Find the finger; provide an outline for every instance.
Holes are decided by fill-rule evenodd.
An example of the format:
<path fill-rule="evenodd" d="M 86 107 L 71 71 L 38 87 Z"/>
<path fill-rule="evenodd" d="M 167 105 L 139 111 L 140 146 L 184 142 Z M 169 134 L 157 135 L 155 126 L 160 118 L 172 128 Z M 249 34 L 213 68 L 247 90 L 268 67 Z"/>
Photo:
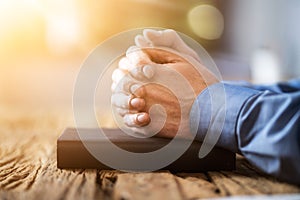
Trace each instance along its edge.
<path fill-rule="evenodd" d="M 131 110 L 140 111 L 142 111 L 144 108 L 146 104 L 144 99 L 142 98 L 134 98 L 130 100 L 130 104 Z"/>
<path fill-rule="evenodd" d="M 148 113 L 139 113 L 135 114 L 126 114 L 123 118 L 125 124 L 130 127 L 139 127 L 148 125 L 150 122 L 150 117 Z"/>
<path fill-rule="evenodd" d="M 158 31 L 150 29 L 146 29 L 143 31 L 143 35 L 145 39 L 153 44 L 153 46 L 163 46 L 171 48 L 181 53 L 186 54 L 191 56 L 195 59 L 199 61 L 200 61 L 200 59 L 197 53 L 186 44 L 181 38 L 175 30 L 169 29 L 161 31 Z"/>
<path fill-rule="evenodd" d="M 135 42 L 136 46 L 141 47 L 151 47 L 153 46 L 151 42 L 146 40 L 144 36 L 140 35 L 137 35 L 135 38 Z"/>
<path fill-rule="evenodd" d="M 126 74 L 124 71 L 118 68 L 114 70 L 112 74 L 112 78 L 113 82 L 117 82 L 116 83 L 120 81 Z"/>
<path fill-rule="evenodd" d="M 139 48 L 136 46 L 130 46 L 126 52 L 126 56 L 129 60 L 132 65 L 136 67 L 142 66 L 147 64 L 151 64 L 152 62 L 148 55 L 140 48 Z"/>
<path fill-rule="evenodd" d="M 145 96 L 146 92 L 144 86 L 138 83 L 134 83 L 136 84 L 132 84 L 130 87 L 130 89 L 129 89 L 131 94 L 134 94 L 134 96 L 139 97 L 141 98 Z"/>
<path fill-rule="evenodd" d="M 113 82 L 112 87 L 112 91 L 115 93 L 121 93 L 128 94 L 126 95 L 132 94 L 137 97 L 144 97 L 146 92 L 145 89 L 141 83 L 136 81 L 137 80 L 133 80 L 132 77 L 126 75 L 126 76 L 117 83 L 118 82 Z"/>
<path fill-rule="evenodd" d="M 129 114 L 129 109 L 117 108 L 116 107 L 116 111 L 119 115 L 123 117 L 127 114 Z"/>
<path fill-rule="evenodd" d="M 145 80 L 150 79 L 154 76 L 155 72 L 152 66 L 148 64 L 140 67 L 136 67 L 129 71 L 129 72 L 133 78 L 137 79 L 138 80 Z"/>
<path fill-rule="evenodd" d="M 137 52 L 141 50 L 142 49 L 136 46 L 130 46 L 126 51 L 126 57 L 128 57 L 128 55 L 133 54 L 131 53 Z"/>
<path fill-rule="evenodd" d="M 135 67 L 130 61 L 127 57 L 123 57 L 119 62 L 118 64 L 118 68 L 125 71 L 129 71 Z"/>
<path fill-rule="evenodd" d="M 120 82 L 115 82 L 114 80 L 113 85 L 115 85 L 115 93 L 120 93 L 118 92 L 125 93 L 133 93 L 130 91 L 130 87 L 135 84 L 136 84 L 136 80 L 135 82 L 132 77 L 128 75 L 124 76 L 121 80 L 118 81 Z"/>
<path fill-rule="evenodd" d="M 138 113 L 138 111 L 126 109 L 120 108 L 116 108 L 116 112 L 121 116 L 123 117 L 127 114 L 133 114 Z"/>
<path fill-rule="evenodd" d="M 125 109 L 133 111 L 139 111 L 143 110 L 146 104 L 145 100 L 142 98 L 138 97 L 134 98 L 133 95 L 127 95 L 123 93 L 114 93 L 111 98 L 111 103 L 118 108 Z"/>
<path fill-rule="evenodd" d="M 116 82 L 113 82 L 111 86 L 111 91 L 114 92 L 116 88 L 117 84 Z"/>
<path fill-rule="evenodd" d="M 129 109 L 130 100 L 132 99 L 132 95 L 127 95 L 123 93 L 113 93 L 111 97 L 111 101 L 112 105 L 116 106 L 117 107 L 125 109 Z"/>
<path fill-rule="evenodd" d="M 169 44 L 169 40 L 168 37 L 166 42 L 162 36 L 163 36 L 162 31 L 155 30 L 151 29 L 144 29 L 143 31 L 143 35 L 146 40 L 156 46 L 170 46 L 166 44 Z"/>
<path fill-rule="evenodd" d="M 118 65 L 122 72 L 125 73 L 124 71 L 129 72 L 131 72 L 134 78 L 140 79 L 144 79 L 145 78 L 149 79 L 153 77 L 154 73 L 153 67 L 147 65 L 150 65 L 148 64 L 147 64 L 140 69 L 135 69 L 139 66 L 137 66 L 130 62 L 130 61 L 126 56 L 119 61 L 119 65 Z M 143 54 L 142 56 L 144 56 L 145 53 L 141 52 L 137 53 L 138 52 L 134 52 L 134 54 Z M 137 60 L 133 62 L 139 62 Z M 147 60 L 149 59 L 148 57 Z M 139 55 L 135 55 L 137 56 Z"/>

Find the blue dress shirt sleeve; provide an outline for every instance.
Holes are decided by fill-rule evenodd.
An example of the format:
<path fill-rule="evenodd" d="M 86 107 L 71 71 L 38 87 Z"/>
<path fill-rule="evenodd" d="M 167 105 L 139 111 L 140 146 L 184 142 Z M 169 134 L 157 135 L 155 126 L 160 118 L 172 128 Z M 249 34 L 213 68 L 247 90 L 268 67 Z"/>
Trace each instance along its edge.
<path fill-rule="evenodd" d="M 190 118 L 191 126 L 196 123 L 198 125 L 196 138 L 202 142 L 205 137 L 209 128 L 214 127 L 209 125 L 219 123 L 219 113 L 225 113 L 225 118 L 224 123 L 219 126 L 223 126 L 221 134 L 218 140 L 217 145 L 237 153 L 244 155 L 248 161 L 263 171 L 285 181 L 293 183 L 300 184 L 300 79 L 282 83 L 266 86 L 253 85 L 244 83 L 240 85 L 228 83 L 219 83 L 210 86 L 199 95 L 191 111 Z M 221 106 L 214 112 L 212 112 L 211 106 L 214 101 L 210 94 L 220 87 L 224 88 L 225 93 L 225 97 L 218 98 L 225 98 L 225 104 Z M 196 113 L 195 105 L 198 105 L 200 109 Z M 193 119 L 199 119 L 197 122 Z"/>

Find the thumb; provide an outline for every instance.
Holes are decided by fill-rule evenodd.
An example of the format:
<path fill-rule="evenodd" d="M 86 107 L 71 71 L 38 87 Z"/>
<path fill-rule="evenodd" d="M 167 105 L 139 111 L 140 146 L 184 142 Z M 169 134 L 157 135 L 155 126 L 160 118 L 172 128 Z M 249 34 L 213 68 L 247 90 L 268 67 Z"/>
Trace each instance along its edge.
<path fill-rule="evenodd" d="M 148 56 L 151 61 L 157 64 L 163 64 L 174 63 L 183 62 L 184 60 L 184 59 L 180 54 L 180 53 L 176 51 L 165 47 L 163 48 L 157 48 L 151 47 L 149 48 L 143 48 L 143 52 Z"/>
<path fill-rule="evenodd" d="M 140 67 L 147 64 L 151 64 L 152 63 L 151 59 L 147 53 L 145 52 L 140 48 L 136 46 L 132 46 L 128 48 L 126 52 L 126 57 L 128 58 L 129 62 L 132 66 L 133 67 Z"/>

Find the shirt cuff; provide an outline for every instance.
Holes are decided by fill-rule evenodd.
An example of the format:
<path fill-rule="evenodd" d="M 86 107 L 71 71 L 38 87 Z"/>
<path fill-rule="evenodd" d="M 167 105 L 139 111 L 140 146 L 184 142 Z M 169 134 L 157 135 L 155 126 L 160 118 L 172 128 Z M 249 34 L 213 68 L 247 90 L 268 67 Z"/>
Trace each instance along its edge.
<path fill-rule="evenodd" d="M 208 87 L 198 96 L 193 105 L 190 114 L 190 128 L 192 133 L 196 134 L 195 139 L 201 141 L 205 141 L 211 144 L 230 150 L 234 152 L 239 152 L 238 147 L 238 143 L 236 133 L 236 127 L 239 114 L 243 106 L 248 99 L 257 94 L 261 92 L 259 91 L 241 86 L 224 83 L 218 83 L 212 85 Z"/>

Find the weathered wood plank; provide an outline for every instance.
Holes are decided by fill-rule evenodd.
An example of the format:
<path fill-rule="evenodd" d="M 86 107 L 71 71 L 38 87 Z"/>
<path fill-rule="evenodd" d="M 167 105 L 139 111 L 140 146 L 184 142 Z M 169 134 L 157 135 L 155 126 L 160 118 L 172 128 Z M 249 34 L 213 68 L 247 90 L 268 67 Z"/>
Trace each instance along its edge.
<path fill-rule="evenodd" d="M 221 194 L 222 195 L 226 196 L 233 195 L 248 195 L 253 194 L 253 195 L 257 194 L 261 194 L 258 191 L 254 190 L 251 188 L 244 185 L 242 185 L 232 179 L 228 178 L 227 176 L 220 172 L 208 172 L 208 174 L 219 189 Z"/>
<path fill-rule="evenodd" d="M 237 161 L 237 170 L 233 171 L 211 172 L 207 172 L 212 180 L 217 186 L 220 190 L 222 195 L 246 195 L 267 194 L 272 194 L 295 193 L 300 193 L 300 187 L 282 182 L 276 180 L 276 179 L 266 175 L 256 169 L 252 166 L 243 158 L 239 157 Z"/>
<path fill-rule="evenodd" d="M 56 140 L 63 129 L 67 126 L 73 125 L 66 116 L 54 115 L 35 114 L 29 115 L 27 113 L 19 115 L 1 113 L 0 108 L 0 199 L 52 199 L 56 200 L 67 199 L 192 199 L 250 194 L 300 193 L 300 187 L 277 181 L 261 173 L 243 159 L 237 160 L 237 170 L 230 172 L 226 171 L 202 173 L 182 173 L 174 175 L 166 171 L 153 173 L 124 173 L 113 170 L 106 171 L 88 170 L 61 170 L 56 168 Z"/>
<path fill-rule="evenodd" d="M 204 174 L 198 174 L 194 173 L 194 174 L 187 175 L 189 174 L 182 175 L 181 173 L 181 177 L 176 177 L 177 182 L 182 193 L 186 200 L 187 199 L 192 199 L 205 198 L 216 197 L 220 196 L 220 193 L 218 188 L 212 183 L 208 180 Z"/>
<path fill-rule="evenodd" d="M 169 199 L 178 200 L 185 199 L 181 190 L 175 178 L 172 174 L 164 172 L 165 173 L 129 173 L 119 174 L 117 177 L 117 181 L 115 185 L 114 190 L 113 199 L 120 200 L 135 200 L 146 199 L 144 200 L 151 199 Z"/>

